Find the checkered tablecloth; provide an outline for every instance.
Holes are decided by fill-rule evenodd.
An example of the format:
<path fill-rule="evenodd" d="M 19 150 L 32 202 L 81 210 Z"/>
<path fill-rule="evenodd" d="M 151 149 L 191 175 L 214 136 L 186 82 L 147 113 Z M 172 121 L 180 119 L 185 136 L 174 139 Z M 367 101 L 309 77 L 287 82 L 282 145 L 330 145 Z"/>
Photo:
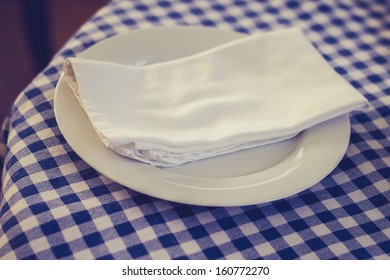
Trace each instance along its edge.
<path fill-rule="evenodd" d="M 119 0 L 110 2 L 93 16 L 63 47 L 44 71 L 37 76 L 18 97 L 3 124 L 0 139 L 2 182 L 0 192 L 0 258 L 6 259 L 390 259 L 390 204 L 390 127 L 390 1 L 382 0 L 299 1 L 231 0 L 200 1 L 190 0 L 145 0 L 141 1 Z M 90 46 L 113 35 L 158 25 L 162 26 L 189 25 L 237 31 L 252 34 L 292 26 L 299 27 L 334 69 L 371 102 L 369 110 L 351 114 L 351 141 L 345 156 L 333 172 L 320 182 L 299 194 L 270 203 L 241 207 L 205 207 L 185 205 L 153 198 L 124 187 L 102 175 L 86 164 L 65 141 L 58 128 L 53 110 L 53 95 L 66 57 L 75 56 Z"/>

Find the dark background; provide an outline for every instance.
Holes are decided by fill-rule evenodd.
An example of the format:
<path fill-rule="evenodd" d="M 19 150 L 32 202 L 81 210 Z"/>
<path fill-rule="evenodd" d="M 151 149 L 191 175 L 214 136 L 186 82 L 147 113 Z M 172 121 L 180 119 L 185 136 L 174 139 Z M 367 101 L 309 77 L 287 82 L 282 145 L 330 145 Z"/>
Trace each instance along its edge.
<path fill-rule="evenodd" d="M 48 62 L 57 50 L 62 47 L 72 34 L 100 8 L 107 3 L 107 0 L 0 0 L 0 124 L 16 97 L 31 81 L 42 69 Z"/>

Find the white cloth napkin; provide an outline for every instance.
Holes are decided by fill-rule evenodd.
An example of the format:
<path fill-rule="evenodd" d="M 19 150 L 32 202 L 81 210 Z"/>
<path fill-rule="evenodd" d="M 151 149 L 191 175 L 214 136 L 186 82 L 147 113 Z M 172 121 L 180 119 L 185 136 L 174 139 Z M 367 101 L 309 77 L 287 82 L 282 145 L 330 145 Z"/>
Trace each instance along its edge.
<path fill-rule="evenodd" d="M 172 166 L 287 139 L 312 126 L 362 107 L 367 104 L 367 100 L 337 74 L 319 54 L 299 29 L 290 29 L 249 36 L 188 57 L 157 64 L 138 67 L 126 66 L 105 62 L 71 58 L 65 62 L 65 78 L 87 115 L 96 132 L 106 146 L 125 156 L 153 165 L 163 167 Z"/>

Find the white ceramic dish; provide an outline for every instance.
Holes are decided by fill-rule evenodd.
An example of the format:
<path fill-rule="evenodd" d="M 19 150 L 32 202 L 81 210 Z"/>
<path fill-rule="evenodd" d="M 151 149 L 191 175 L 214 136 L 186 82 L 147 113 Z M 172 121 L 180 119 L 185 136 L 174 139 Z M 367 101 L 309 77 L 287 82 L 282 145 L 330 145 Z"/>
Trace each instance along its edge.
<path fill-rule="evenodd" d="M 284 198 L 297 193 L 317 183 L 333 170 L 342 158 L 348 146 L 350 133 L 350 125 L 348 116 L 342 116 L 307 130 L 292 139 L 278 143 L 196 162 L 179 168 L 161 169 L 126 158 L 105 147 L 98 138 L 79 104 L 63 79 L 61 77 L 56 89 L 54 101 L 54 111 L 60 129 L 68 143 L 80 157 L 98 171 L 124 186 L 158 198 L 189 204 L 211 206 L 238 206 L 262 203 Z M 80 57 L 124 64 L 138 65 L 156 63 L 195 53 L 244 36 L 241 34 L 200 27 L 171 27 L 136 31 L 110 38 L 93 46 L 81 54 Z"/>

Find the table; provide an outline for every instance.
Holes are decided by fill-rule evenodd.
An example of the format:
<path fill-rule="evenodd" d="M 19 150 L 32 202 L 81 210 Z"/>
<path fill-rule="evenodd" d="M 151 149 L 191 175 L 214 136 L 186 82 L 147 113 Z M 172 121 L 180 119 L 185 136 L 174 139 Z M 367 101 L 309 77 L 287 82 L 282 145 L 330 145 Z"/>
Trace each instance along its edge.
<path fill-rule="evenodd" d="M 3 123 L 0 139 L 2 181 L 0 193 L 0 259 L 390 259 L 390 206 L 390 127 L 390 4 L 387 0 L 295 1 L 254 1 L 223 0 L 207 1 L 180 0 L 164 1 L 152 0 L 134 1 L 119 0 L 110 2 L 85 23 L 55 56 L 49 64 L 18 97 Z M 371 105 L 366 111 L 351 113 L 351 135 L 350 144 L 342 161 L 326 178 L 305 191 L 284 199 L 264 204 L 239 207 L 207 207 L 186 205 L 162 200 L 139 193 L 115 183 L 86 164 L 71 148 L 60 133 L 53 110 L 53 95 L 66 57 L 75 56 L 92 45 L 111 36 L 135 29 L 177 25 L 203 26 L 252 34 L 293 26 L 299 27 L 332 67 L 368 99 Z"/>

